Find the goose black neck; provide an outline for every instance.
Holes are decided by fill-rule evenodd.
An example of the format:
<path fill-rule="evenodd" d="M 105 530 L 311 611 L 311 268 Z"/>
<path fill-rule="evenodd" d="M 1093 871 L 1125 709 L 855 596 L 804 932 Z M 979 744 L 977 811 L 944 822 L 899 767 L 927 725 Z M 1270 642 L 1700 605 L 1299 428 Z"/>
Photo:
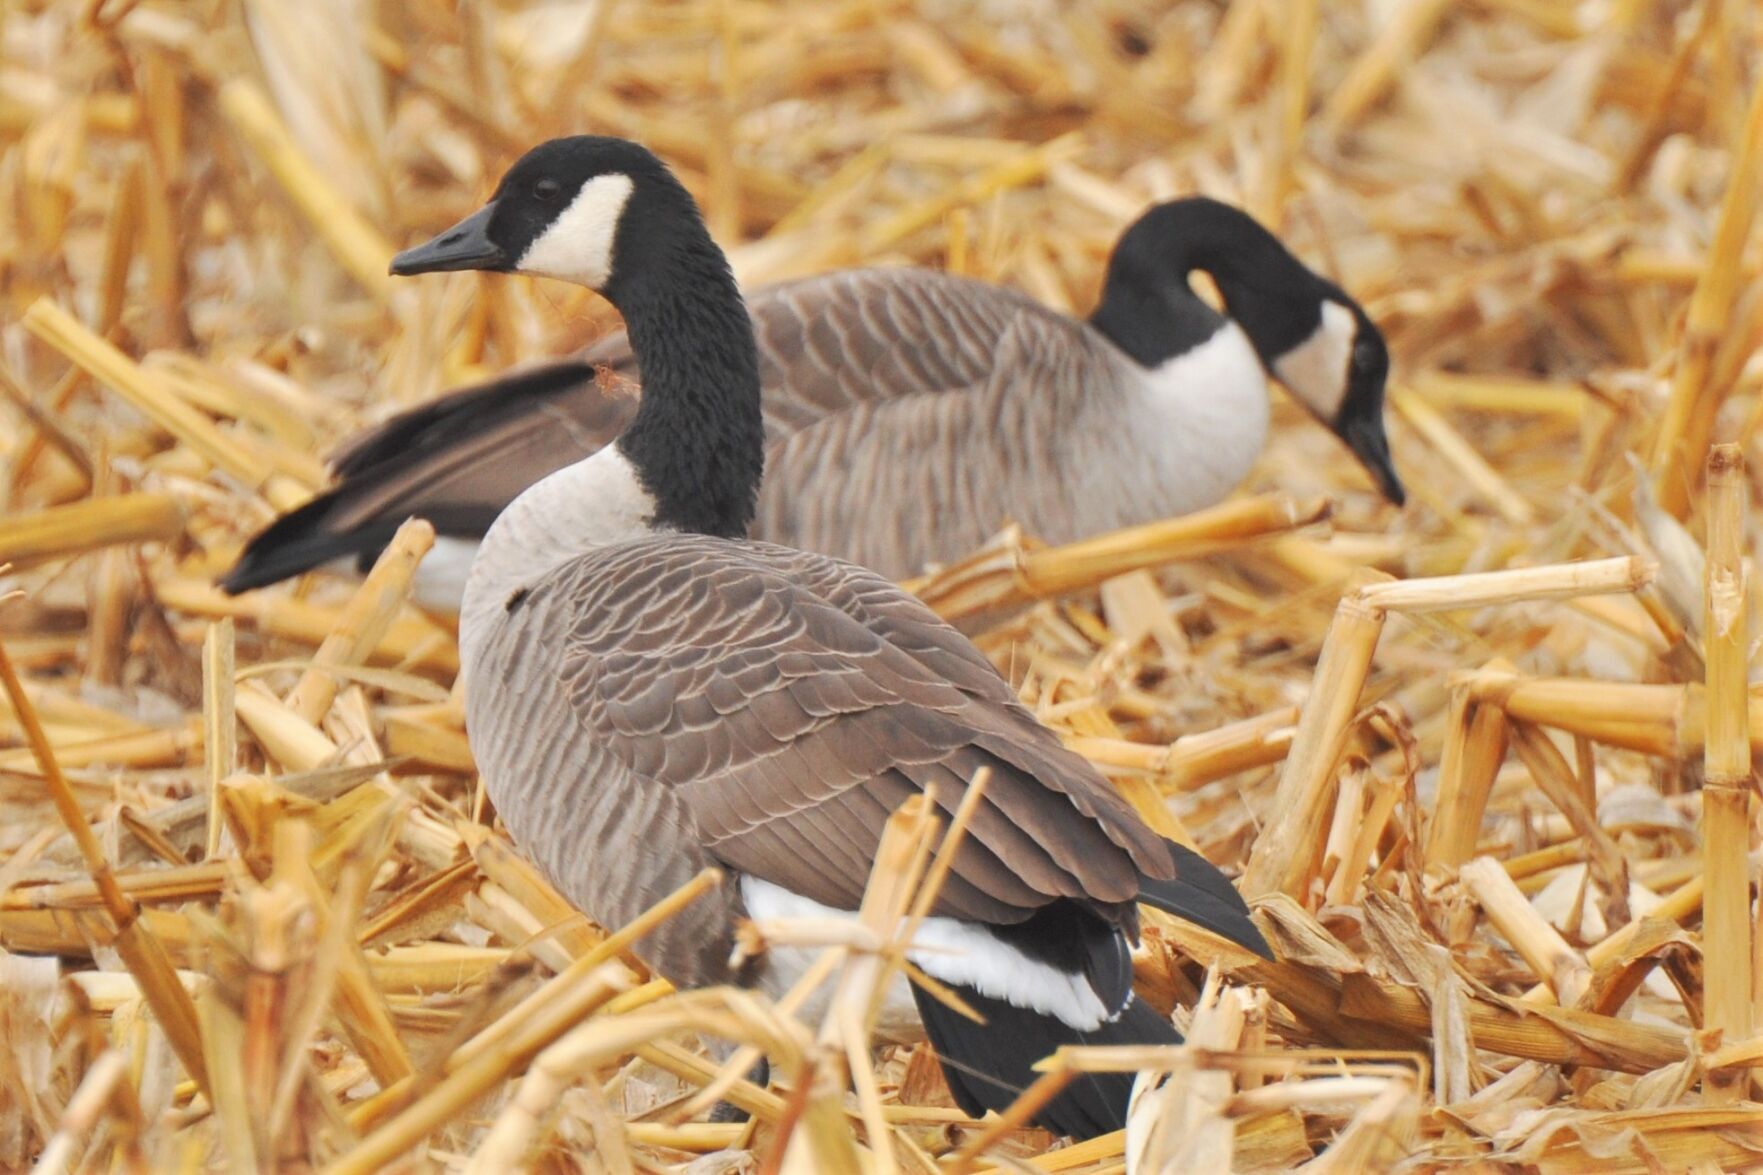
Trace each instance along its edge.
<path fill-rule="evenodd" d="M 643 236 L 644 263 L 616 275 L 605 291 L 623 315 L 643 387 L 638 415 L 616 442 L 656 502 L 653 526 L 722 537 L 743 537 L 751 521 L 763 468 L 764 446 L 756 343 L 746 306 L 722 253 L 710 238 L 687 198 L 683 219 Z M 642 229 L 641 223 L 621 227 L 620 250 Z"/>
<path fill-rule="evenodd" d="M 1149 210 L 1122 235 L 1111 256 L 1100 303 L 1091 317 L 1091 324 L 1142 365 L 1155 366 L 1209 339 L 1224 320 L 1193 291 L 1189 281 L 1195 269 L 1209 274 L 1218 287 L 1229 317 L 1240 324 L 1267 366 L 1309 337 L 1321 320 L 1321 305 L 1332 286 L 1305 267 L 1266 229 L 1241 210 L 1209 198 L 1193 197 L 1163 203 Z"/>

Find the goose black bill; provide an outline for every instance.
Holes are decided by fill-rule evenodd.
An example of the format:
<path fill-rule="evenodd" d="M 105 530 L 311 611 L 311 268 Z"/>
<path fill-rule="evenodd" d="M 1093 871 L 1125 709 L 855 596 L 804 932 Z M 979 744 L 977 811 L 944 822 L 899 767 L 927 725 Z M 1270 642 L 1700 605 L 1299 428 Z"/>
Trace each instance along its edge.
<path fill-rule="evenodd" d="M 401 252 L 392 259 L 388 271 L 394 276 L 406 276 L 437 272 L 467 270 L 500 270 L 508 267 L 509 261 L 503 248 L 491 239 L 488 231 L 497 205 L 493 201 L 429 241 Z"/>
<path fill-rule="evenodd" d="M 1405 490 L 1394 466 L 1384 425 L 1381 393 L 1377 396 L 1349 396 L 1335 427 L 1337 433 L 1371 476 L 1386 499 L 1398 506 L 1405 504 Z"/>

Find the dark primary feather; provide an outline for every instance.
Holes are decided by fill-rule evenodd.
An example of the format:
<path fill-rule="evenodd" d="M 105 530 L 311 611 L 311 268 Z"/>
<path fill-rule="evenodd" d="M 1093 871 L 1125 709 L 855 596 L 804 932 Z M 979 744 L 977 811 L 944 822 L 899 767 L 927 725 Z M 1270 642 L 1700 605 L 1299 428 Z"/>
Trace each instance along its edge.
<path fill-rule="evenodd" d="M 380 425 L 360 433 L 331 455 L 332 470 L 340 480 L 368 474 L 383 464 L 425 458 L 453 444 L 458 438 L 525 417 L 565 396 L 579 395 L 592 384 L 597 393 L 588 403 L 614 399 L 628 416 L 636 408 L 630 397 L 609 393 L 605 384 L 596 384 L 597 366 L 586 359 L 572 359 L 506 373 L 489 383 L 455 391 L 392 416 Z M 622 368 L 608 367 L 610 374 L 634 381 L 636 368 L 628 361 Z"/>
<path fill-rule="evenodd" d="M 368 565 L 406 518 L 417 516 L 430 521 L 441 535 L 477 540 L 512 499 L 540 477 L 610 443 L 635 416 L 638 404 L 634 385 L 600 384 L 591 367 L 570 363 L 525 372 L 485 387 L 459 392 L 399 415 L 355 441 L 337 456 L 339 484 L 260 531 L 220 583 L 233 594 L 266 586 L 341 557 L 353 557 Z"/>
<path fill-rule="evenodd" d="M 1200 855 L 1174 841 L 1166 841 L 1167 846 L 1175 865 L 1175 876 L 1171 878 L 1144 878 L 1138 900 L 1209 930 L 1251 950 L 1271 962 L 1274 958 L 1271 949 L 1251 919 L 1249 908 L 1229 880 Z"/>

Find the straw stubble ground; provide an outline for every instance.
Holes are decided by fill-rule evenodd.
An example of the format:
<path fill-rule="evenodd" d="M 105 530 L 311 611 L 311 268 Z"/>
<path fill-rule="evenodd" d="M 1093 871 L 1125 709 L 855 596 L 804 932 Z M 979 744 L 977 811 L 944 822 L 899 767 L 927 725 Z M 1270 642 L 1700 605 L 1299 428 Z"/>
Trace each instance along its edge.
<path fill-rule="evenodd" d="M 0 11 L 0 373 L 6 582 L 0 667 L 0 1167 L 569 1169 L 975 1169 L 1017 1158 L 1040 1170 L 1355 1170 L 1506 1163 L 1549 1171 L 1734 1169 L 1763 1161 L 1755 782 L 1750 551 L 1763 305 L 1753 218 L 1763 174 L 1758 11 L 1738 2 L 1046 3 L 841 0 L 812 7 L 732 0 L 586 5 L 21 2 Z M 1189 1047 L 1064 1058 L 1060 1066 L 1149 1066 L 1130 1135 L 1057 1150 L 1019 1122 L 965 1123 L 922 1050 L 868 1050 L 863 1015 L 937 873 L 942 832 L 912 809 L 895 818 L 860 926 L 762 927 L 749 939 L 827 943 L 821 977 L 840 993 L 823 1025 L 746 992 L 675 993 L 627 963 L 640 924 L 609 935 L 576 917 L 490 825 L 461 728 L 450 627 L 403 602 L 431 532 L 411 524 L 360 588 L 330 578 L 231 601 L 208 585 L 249 533 L 323 484 L 322 452 L 357 426 L 459 382 L 569 349 L 613 321 L 590 294 L 516 279 L 387 280 L 390 251 L 471 208 L 511 155 L 543 136 L 589 129 L 642 138 L 681 170 L 749 283 L 858 263 L 920 262 L 1009 283 L 1066 310 L 1088 307 L 1111 239 L 1149 200 L 1195 190 L 1244 203 L 1366 303 L 1392 343 L 1391 430 L 1413 504 L 1380 507 L 1342 449 L 1281 399 L 1271 451 L 1242 497 L 1203 515 L 1051 551 L 1016 536 L 915 587 L 969 626 L 1040 712 L 1158 825 L 1239 876 L 1282 960 L 1265 965 L 1152 916 L 1139 989 L 1179 1015 Z M 705 1057 L 699 1034 L 763 1048 L 779 1081 L 763 1090 Z M 750 1111 L 750 1127 L 701 1120 L 718 1097 Z"/>

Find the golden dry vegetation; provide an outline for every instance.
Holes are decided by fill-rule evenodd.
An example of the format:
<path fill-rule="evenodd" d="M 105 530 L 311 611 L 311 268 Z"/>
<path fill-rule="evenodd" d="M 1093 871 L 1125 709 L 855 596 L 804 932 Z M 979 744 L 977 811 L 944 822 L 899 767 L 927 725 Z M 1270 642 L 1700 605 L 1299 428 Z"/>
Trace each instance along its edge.
<path fill-rule="evenodd" d="M 1362 1170 L 1722 1171 L 1763 1163 L 1763 942 L 1748 893 L 1758 874 L 1749 549 L 1763 317 L 1754 214 L 1763 191 L 1763 15 L 1745 0 L 1096 0 L 601 1 L 597 6 L 440 0 L 13 0 L 0 9 L 0 561 L 12 564 L 0 610 L 0 1168 L 635 1170 Z M 453 385 L 579 345 L 613 320 L 592 294 L 517 278 L 388 279 L 389 254 L 473 208 L 509 159 L 543 137 L 586 129 L 642 139 L 681 170 L 748 283 L 860 263 L 921 262 L 1012 284 L 1059 308 L 1086 309 L 1112 238 L 1148 201 L 1196 190 L 1245 204 L 1368 305 L 1396 356 L 1388 416 L 1412 504 L 1383 507 L 1342 448 L 1282 399 L 1276 441 L 1243 496 L 1205 515 L 1051 551 L 1015 536 L 919 587 L 949 615 L 990 617 L 982 640 L 1035 706 L 1162 828 L 1238 875 L 1282 961 L 1252 962 L 1163 920 L 1149 928 L 1139 987 L 1190 1031 L 1183 1049 L 1057 1063 L 1152 1065 L 1130 1132 L 1063 1149 L 1009 1120 L 966 1123 L 922 1050 L 869 1052 L 862 1016 L 925 883 L 937 832 L 913 810 L 896 817 L 860 931 L 782 925 L 756 932 L 828 942 L 835 1014 L 821 1026 L 746 992 L 675 993 L 620 960 L 638 925 L 609 936 L 575 916 L 495 831 L 469 768 L 448 625 L 403 603 L 427 529 L 409 526 L 363 587 L 329 576 L 231 601 L 209 585 L 252 531 L 325 484 L 322 454 L 356 427 Z M 764 1047 L 778 1081 L 767 1091 L 715 1073 L 698 1032 Z M 752 1112 L 745 1126 L 703 1120 L 719 1095 Z"/>

